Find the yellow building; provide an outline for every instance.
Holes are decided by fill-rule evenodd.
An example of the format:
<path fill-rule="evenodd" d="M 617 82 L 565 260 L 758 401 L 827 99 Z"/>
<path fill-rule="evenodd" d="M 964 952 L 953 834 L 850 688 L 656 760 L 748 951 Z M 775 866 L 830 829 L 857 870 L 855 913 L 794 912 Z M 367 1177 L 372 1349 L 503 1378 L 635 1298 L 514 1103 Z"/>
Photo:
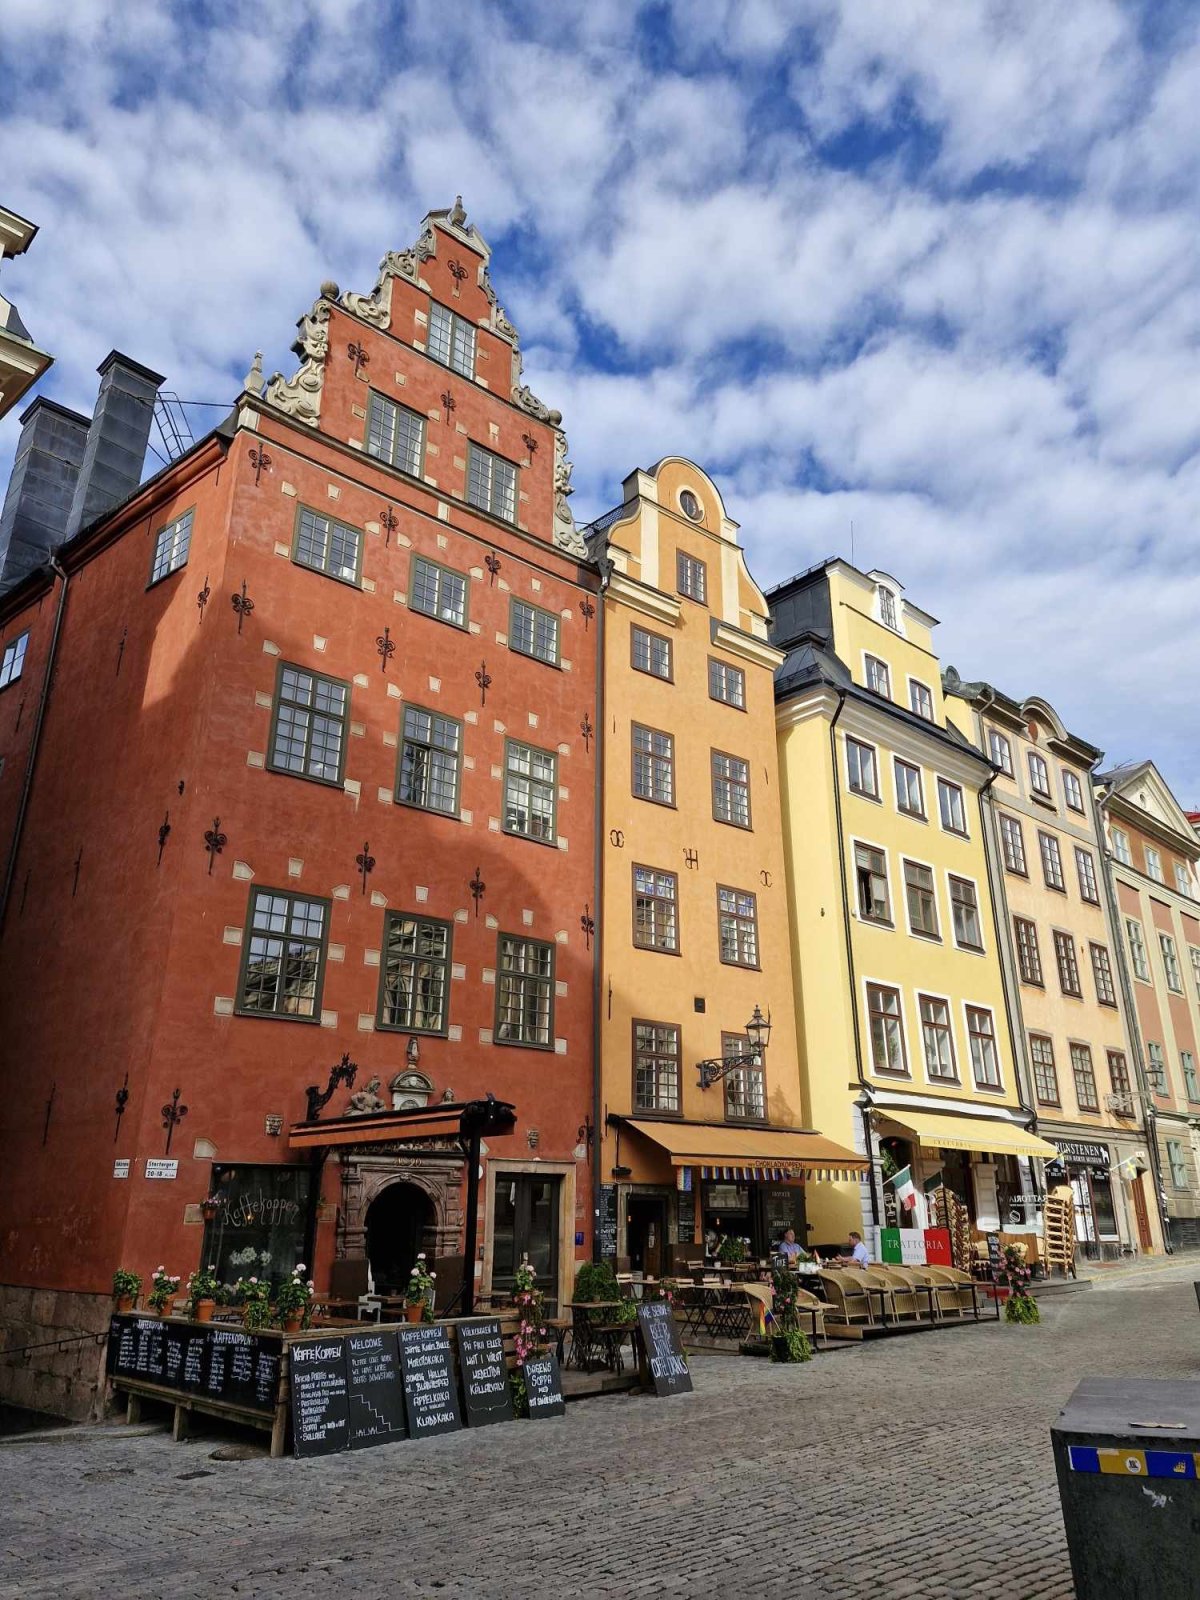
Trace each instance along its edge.
<path fill-rule="evenodd" d="M 1053 1157 L 1055 1149 L 1029 1132 L 1031 1109 L 1022 1102 L 982 820 L 981 794 L 993 776 L 991 764 L 947 719 L 933 635 L 936 620 L 906 599 L 901 585 L 882 571 L 865 574 L 835 558 L 770 590 L 771 638 L 787 655 L 776 674 L 776 712 L 800 1051 L 811 1120 L 826 1133 L 872 1159 L 862 1181 L 815 1190 L 808 1217 L 814 1244 L 842 1242 L 850 1228 L 927 1225 L 924 1189 L 938 1179 L 966 1205 L 977 1232 L 999 1231 L 1009 1199 L 1024 1189 L 1020 1156 Z M 898 1207 L 890 1175 L 910 1166 L 919 1193 L 914 1211 Z"/>
<path fill-rule="evenodd" d="M 34 344 L 14 305 L 0 294 L 0 418 L 14 408 L 25 394 L 52 364 L 53 358 Z M 29 247 L 38 231 L 36 226 L 0 205 L 0 262 L 23 254 Z"/>
<path fill-rule="evenodd" d="M 745 563 L 736 530 L 711 479 L 688 461 L 670 457 L 625 479 L 623 502 L 590 529 L 592 551 L 607 568 L 603 602 L 602 889 L 600 928 L 600 1253 L 652 1276 L 700 1255 L 717 1234 L 746 1238 L 760 1257 L 793 1225 L 803 1241 L 807 1183 L 856 1168 L 855 1156 L 810 1132 L 798 1070 L 774 722 L 773 673 L 783 657 L 767 640 L 768 608 Z M 746 1029 L 758 1011 L 772 1023 L 767 1048 L 755 1060 Z"/>

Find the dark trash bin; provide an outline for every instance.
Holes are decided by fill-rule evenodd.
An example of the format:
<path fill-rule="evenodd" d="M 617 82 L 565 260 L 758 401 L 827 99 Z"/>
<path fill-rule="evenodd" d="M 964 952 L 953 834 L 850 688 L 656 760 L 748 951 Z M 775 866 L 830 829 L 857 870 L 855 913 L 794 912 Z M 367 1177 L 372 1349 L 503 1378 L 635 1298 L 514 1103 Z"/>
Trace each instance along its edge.
<path fill-rule="evenodd" d="M 1200 1600 L 1200 1383 L 1175 1380 L 1087 1378 L 1080 1383 L 1050 1432 L 1077 1600 Z"/>

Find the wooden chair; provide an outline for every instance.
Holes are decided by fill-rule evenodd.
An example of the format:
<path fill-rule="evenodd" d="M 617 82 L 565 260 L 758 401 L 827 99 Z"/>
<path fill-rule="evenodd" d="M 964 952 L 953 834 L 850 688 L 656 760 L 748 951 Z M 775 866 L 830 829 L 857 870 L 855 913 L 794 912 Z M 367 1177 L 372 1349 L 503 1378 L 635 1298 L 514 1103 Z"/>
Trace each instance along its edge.
<path fill-rule="evenodd" d="M 915 1287 L 933 1292 L 918 1294 L 918 1299 L 927 1316 L 931 1314 L 936 1322 L 950 1317 L 960 1318 L 964 1314 L 960 1308 L 958 1287 L 936 1279 L 931 1268 L 924 1266 L 892 1266 L 888 1269 L 905 1277 Z"/>
<path fill-rule="evenodd" d="M 831 1320 L 840 1321 L 849 1325 L 860 1324 L 874 1327 L 876 1321 L 872 1308 L 871 1297 L 866 1291 L 866 1284 L 858 1271 L 853 1273 L 825 1268 L 818 1275 L 825 1291 L 828 1302 L 834 1314 Z"/>

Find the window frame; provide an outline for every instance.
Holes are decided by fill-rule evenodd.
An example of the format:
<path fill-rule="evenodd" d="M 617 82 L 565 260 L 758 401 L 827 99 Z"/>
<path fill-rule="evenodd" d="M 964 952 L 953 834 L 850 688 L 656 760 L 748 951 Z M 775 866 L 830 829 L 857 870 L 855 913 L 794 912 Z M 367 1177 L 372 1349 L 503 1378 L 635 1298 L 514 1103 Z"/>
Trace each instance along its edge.
<path fill-rule="evenodd" d="M 23 675 L 32 629 L 27 627 L 15 635 L 0 648 L 0 692 L 20 681 Z"/>
<path fill-rule="evenodd" d="M 1132 1098 L 1132 1088 L 1126 1051 L 1110 1047 L 1105 1051 L 1112 1094 Z M 1115 1065 L 1118 1061 L 1120 1063 L 1119 1072 Z"/>
<path fill-rule="evenodd" d="M 1166 886 L 1161 853 L 1157 848 L 1148 844 L 1144 844 L 1144 856 L 1147 876 L 1156 883 Z"/>
<path fill-rule="evenodd" d="M 1169 1099 L 1171 1092 L 1166 1064 L 1165 1051 L 1162 1042 L 1146 1039 L 1147 1065 L 1146 1079 L 1153 1084 L 1157 1083 L 1162 1085 L 1158 1088 L 1152 1087 L 1151 1092 L 1158 1098 Z"/>
<path fill-rule="evenodd" d="M 635 1114 L 641 1112 L 664 1117 L 681 1118 L 683 1114 L 682 1095 L 682 1024 L 633 1016 L 631 1020 L 631 1104 Z M 654 1047 L 646 1051 L 639 1050 L 638 1028 L 670 1031 L 674 1033 L 675 1103 L 674 1107 L 659 1104 L 660 1072 L 658 1063 L 670 1060 L 670 1056 Z M 639 1097 L 639 1062 L 643 1057 L 654 1064 L 653 1070 L 655 1091 L 652 1103 L 646 1104 Z"/>
<path fill-rule="evenodd" d="M 980 953 L 985 951 L 979 887 L 977 881 L 964 875 L 947 872 L 948 897 L 950 908 L 950 921 L 955 949 Z M 978 942 L 971 942 L 960 937 L 956 908 L 960 903 L 968 906 L 973 913 Z M 956 900 L 955 893 L 956 884 L 971 889 L 971 898 L 969 902 Z"/>
<path fill-rule="evenodd" d="M 896 634 L 900 633 L 897 598 L 894 592 L 884 584 L 876 583 L 876 591 L 878 618 L 881 624 Z"/>
<path fill-rule="evenodd" d="M 893 760 L 897 810 L 904 815 L 927 822 L 924 796 L 923 773 L 921 767 L 898 756 L 894 756 Z M 908 786 L 906 782 L 902 787 L 901 778 L 902 770 L 905 775 L 915 776 L 917 804 L 914 808 L 905 803 L 908 798 Z"/>
<path fill-rule="evenodd" d="M 1187 1176 L 1187 1166 L 1182 1140 L 1164 1139 L 1172 1185 L 1176 1190 L 1187 1191 L 1188 1187 Z"/>
<path fill-rule="evenodd" d="M 635 622 L 630 623 L 630 664 L 632 670 L 662 682 L 673 683 L 673 641 L 669 636 L 660 634 Z M 661 645 L 665 650 L 666 672 L 659 672 L 654 669 L 654 645 Z M 647 657 L 649 664 L 644 666 L 639 663 L 637 647 L 639 636 L 648 643 Z"/>
<path fill-rule="evenodd" d="M 194 528 L 195 504 L 156 530 L 152 548 L 149 577 L 146 586 L 147 590 L 157 586 L 175 573 L 184 569 L 188 564 Z M 182 559 L 170 561 L 163 571 L 156 575 L 155 569 L 157 564 L 160 545 L 166 535 L 174 534 L 173 542 L 177 552 L 179 540 L 179 530 L 186 521 L 186 527 Z"/>
<path fill-rule="evenodd" d="M 430 296 L 425 353 L 438 364 L 474 383 L 478 361 L 478 330 L 472 322 Z M 470 331 L 471 337 L 471 361 L 469 370 L 456 364 L 454 360 L 456 341 L 455 337 L 458 325 Z M 439 312 L 449 319 L 447 331 L 448 335 L 447 355 L 444 359 L 433 347 L 434 320 Z"/>
<path fill-rule="evenodd" d="M 999 1053 L 993 1008 L 964 1002 L 964 1008 L 974 1084 L 977 1090 L 996 1093 L 1004 1093 L 1003 1074 Z M 986 1040 L 990 1043 L 991 1057 L 995 1069 L 996 1083 L 991 1082 L 980 1076 L 977 1064 L 975 1044 L 976 1039 Z M 986 1017 L 990 1027 L 986 1033 L 974 1028 L 972 1017 Z"/>
<path fill-rule="evenodd" d="M 1068 930 L 1054 928 L 1052 932 L 1056 970 L 1060 985 L 1060 991 L 1065 998 L 1083 999 L 1083 989 L 1074 935 Z M 1068 985 L 1068 978 L 1073 986 Z"/>
<path fill-rule="evenodd" d="M 426 1037 L 448 1038 L 450 1025 L 449 1015 L 453 976 L 454 922 L 413 911 L 388 909 L 384 911 L 382 940 L 380 948 L 380 970 L 375 1019 L 377 1029 L 389 1032 L 416 1034 Z M 443 957 L 433 958 L 432 963 L 442 969 L 442 1026 L 433 1029 L 415 1022 L 390 1022 L 385 1019 L 390 932 L 393 925 L 403 921 L 410 921 L 417 925 L 419 938 L 420 924 L 441 929 L 445 935 L 445 953 Z M 432 958 L 413 955 L 410 959 L 414 965 Z"/>
<path fill-rule="evenodd" d="M 662 869 L 643 863 L 633 862 L 631 866 L 632 898 L 632 942 L 635 949 L 655 953 L 681 955 L 679 888 L 679 875 L 666 869 Z M 648 942 L 639 937 L 638 903 L 640 895 L 655 904 L 671 905 L 672 911 L 673 942 L 668 945 Z M 673 896 L 669 898 L 654 891 L 644 891 L 639 888 L 638 872 L 652 874 L 656 884 L 658 879 L 670 879 L 674 887 Z M 657 928 L 657 915 L 653 922 Z"/>
<path fill-rule="evenodd" d="M 1131 969 L 1136 980 L 1152 984 L 1152 971 L 1150 967 L 1144 927 L 1140 919 L 1125 915 L 1126 941 L 1129 949 Z"/>
<path fill-rule="evenodd" d="M 1189 957 L 1193 972 L 1194 984 L 1198 1001 L 1200 1001 L 1200 947 L 1188 943 Z"/>
<path fill-rule="evenodd" d="M 998 767 L 1001 773 L 1012 779 L 1015 775 L 1011 742 L 1007 734 L 996 728 L 988 726 L 988 742 L 989 756 L 994 766 Z M 1002 750 L 1002 757 L 997 753 Z"/>
<path fill-rule="evenodd" d="M 1039 1105 L 1062 1108 L 1053 1041 L 1049 1035 L 1031 1031 L 1028 1036 L 1031 1069 L 1035 1098 Z M 1039 1060 L 1036 1050 L 1037 1045 L 1045 1045 L 1049 1060 Z M 1052 1084 L 1052 1099 L 1044 1087 L 1044 1082 Z M 1049 1071 L 1049 1080 L 1043 1080 L 1038 1076 Z"/>
<path fill-rule="evenodd" d="M 501 800 L 502 804 L 501 832 L 508 835 L 553 848 L 557 848 L 559 758 L 558 753 L 510 736 L 505 736 Z M 540 791 L 549 790 L 551 805 L 548 836 L 542 837 L 536 833 L 511 825 L 509 819 L 509 784 L 512 777 L 528 785 L 526 813 L 530 820 L 537 814 L 532 804 L 536 787 Z M 511 767 L 511 756 L 514 750 L 526 751 L 531 758 L 535 756 L 548 758 L 552 764 L 552 776 L 549 780 L 533 776 L 533 762 L 530 758 L 528 774 Z"/>
<path fill-rule="evenodd" d="M 1039 751 L 1031 750 L 1026 752 L 1031 798 L 1050 805 L 1054 804 L 1048 763 Z M 1044 779 L 1044 785 L 1038 783 L 1039 772 Z"/>
<path fill-rule="evenodd" d="M 1195 898 L 1192 894 L 1191 879 L 1185 864 L 1175 860 L 1172 864 L 1176 892 L 1187 898 Z"/>
<path fill-rule="evenodd" d="M 726 1073 L 723 1078 L 723 1106 L 725 1121 L 737 1124 L 764 1125 L 767 1121 L 767 1097 L 765 1063 L 765 1052 L 761 1052 L 758 1064 L 743 1065 Z M 741 1113 L 730 1108 L 730 1087 L 736 1083 L 757 1083 L 758 1091 L 757 1102 L 762 1109 Z M 746 1055 L 750 1053 L 748 1035 L 721 1031 L 721 1058 L 726 1061 L 730 1055 Z"/>
<path fill-rule="evenodd" d="M 395 803 L 433 815 L 461 820 L 462 782 L 464 747 L 463 722 L 441 712 L 414 702 L 405 701 L 401 707 L 395 784 L 393 791 Z M 454 756 L 454 804 L 452 809 L 407 797 L 402 792 L 405 768 L 405 753 L 409 745 L 428 751 L 425 788 L 430 789 L 434 755 L 446 756 L 447 752 L 432 742 L 434 721 L 440 721 L 453 726 L 457 731 L 457 746 Z M 429 742 L 410 737 L 406 727 L 409 713 L 431 717 Z"/>
<path fill-rule="evenodd" d="M 277 663 L 275 687 L 273 693 L 266 759 L 266 770 L 280 775 L 320 784 L 330 788 L 344 789 L 346 764 L 350 734 L 352 695 L 352 683 L 297 663 L 281 660 Z M 284 704 L 283 693 L 284 676 L 286 672 L 298 673 L 310 677 L 314 683 L 314 701 L 318 684 L 333 686 L 344 691 L 344 710 L 339 720 L 325 712 L 318 712 L 314 704 L 306 708 L 301 702 L 289 699 L 286 704 L 309 713 L 309 726 L 305 741 L 305 767 L 311 757 L 313 724 L 318 714 L 330 721 L 340 720 L 341 730 L 336 778 L 327 777 L 306 770 L 298 771 L 279 763 L 276 757 L 276 745 L 279 732 L 281 710 Z"/>
<path fill-rule="evenodd" d="M 1085 814 L 1085 805 L 1082 785 L 1077 774 L 1071 769 L 1063 767 L 1061 773 L 1064 801 L 1067 808 L 1079 814 Z M 1076 804 L 1075 795 L 1079 799 Z"/>
<path fill-rule="evenodd" d="M 878 749 L 874 746 L 847 733 L 844 737 L 845 747 L 847 789 L 849 793 L 881 802 L 882 798 L 879 777 Z M 850 759 L 851 746 L 858 752 L 868 752 L 870 759 L 871 773 L 874 783 L 874 789 L 861 788 L 855 785 Z M 859 759 L 859 767 L 861 775 L 861 759 Z"/>
<path fill-rule="evenodd" d="M 514 595 L 510 595 L 508 642 L 511 651 L 557 669 L 561 668 L 561 618 L 557 613 Z M 538 620 L 551 624 L 554 644 L 553 657 L 538 652 Z M 519 609 L 530 613 L 530 648 L 526 649 L 523 643 L 516 642 L 516 624 Z"/>
<path fill-rule="evenodd" d="M 717 657 L 710 655 L 708 659 L 708 672 L 709 698 L 717 702 L 745 712 L 747 708 L 746 703 L 746 674 L 744 669 L 731 663 L 726 662 Z M 714 692 L 714 684 L 715 676 L 714 669 L 727 677 L 731 675 L 740 683 L 741 697 L 735 700 L 724 694 Z"/>
<path fill-rule="evenodd" d="M 548 1053 L 555 1052 L 556 946 L 554 942 L 531 938 L 527 933 L 506 933 L 502 928 L 497 934 L 495 980 L 496 993 L 494 1014 L 493 1043 L 506 1048 L 526 1048 Z M 504 994 L 504 979 L 506 975 L 532 981 L 543 988 L 547 996 L 547 1039 L 544 1043 L 522 1038 L 501 1038 L 501 1016 Z M 534 946 L 549 953 L 549 975 L 544 978 L 539 974 L 516 972 L 507 975 L 503 963 L 504 942 L 507 938 L 522 946 Z"/>
<path fill-rule="evenodd" d="M 1080 897 L 1085 903 L 1097 906 L 1101 904 L 1100 891 L 1095 859 L 1091 851 L 1077 843 L 1074 848 Z"/>
<path fill-rule="evenodd" d="M 457 629 L 462 632 L 469 632 L 470 608 L 470 581 L 468 575 L 444 563 L 435 560 L 419 552 L 414 552 L 409 572 L 408 593 L 408 606 L 412 613 Z M 435 573 L 437 578 L 435 608 L 431 610 L 415 603 L 415 599 L 418 570 L 422 565 Z M 462 620 L 443 614 L 442 606 L 444 581 L 448 576 L 462 582 Z"/>
<path fill-rule="evenodd" d="M 1197 1078 L 1197 1072 L 1194 1053 L 1190 1050 L 1180 1048 L 1180 1064 L 1186 1099 L 1191 1105 L 1200 1102 L 1200 1082 Z"/>
<path fill-rule="evenodd" d="M 477 511 L 511 527 L 517 527 L 520 502 L 520 469 L 517 464 L 499 453 L 469 439 L 467 447 L 467 463 L 465 471 L 464 492 L 465 503 Z M 496 494 L 496 470 L 499 465 L 507 468 L 513 473 L 512 492 L 512 514 L 508 515 L 495 508 Z M 480 459 L 488 461 L 488 504 L 482 504 L 471 496 L 473 463 Z"/>
<path fill-rule="evenodd" d="M 1115 977 L 1112 964 L 1111 953 L 1106 945 L 1097 941 L 1089 941 L 1089 953 L 1098 1004 L 1116 1009 L 1118 1005 Z"/>
<path fill-rule="evenodd" d="M 1014 946 L 1016 955 L 1019 981 L 1033 987 L 1045 989 L 1044 973 L 1036 924 L 1033 919 L 1013 914 Z M 1032 962 L 1027 961 L 1027 956 L 1032 956 Z"/>
<path fill-rule="evenodd" d="M 860 839 L 852 839 L 851 861 L 854 874 L 854 902 L 859 920 L 880 927 L 894 928 L 895 924 L 892 908 L 888 854 L 885 848 Z M 878 916 L 863 909 L 861 872 L 867 872 L 872 880 L 882 876 L 884 888 L 885 912 Z M 883 861 L 882 872 L 877 872 L 873 867 L 865 866 L 859 862 L 857 853 L 861 850 L 878 857 Z"/>
<path fill-rule="evenodd" d="M 369 392 L 363 449 L 365 455 L 412 479 L 422 481 L 427 457 L 428 437 L 427 418 L 413 408 L 395 400 L 376 389 L 370 387 Z M 415 467 L 399 464 L 393 456 L 386 456 L 371 448 L 372 425 L 377 407 L 382 408 L 390 407 L 397 415 L 391 429 L 394 439 L 399 437 L 399 414 L 403 413 L 409 419 L 416 424 L 418 432 L 418 447 Z"/>
<path fill-rule="evenodd" d="M 1096 1081 L 1094 1063 L 1090 1044 L 1084 1041 L 1070 1040 L 1068 1045 L 1077 1110 L 1082 1114 L 1097 1115 L 1101 1112 L 1098 1085 Z M 1090 1100 L 1086 1100 L 1081 1090 L 1081 1081 L 1089 1088 Z"/>
<path fill-rule="evenodd" d="M 936 726 L 936 712 L 932 688 L 922 680 L 908 676 L 909 696 L 909 707 L 912 713 L 924 721 Z M 928 711 L 921 709 L 917 702 L 919 697 L 916 691 L 920 691 L 927 699 L 928 705 Z"/>
<path fill-rule="evenodd" d="M 294 889 L 282 889 L 251 882 L 248 891 L 242 936 L 234 1014 L 240 1017 L 300 1023 L 311 1026 L 320 1026 L 330 935 L 332 899 Z M 300 902 L 322 906 L 322 936 L 318 942 L 307 935 L 296 936 L 287 931 L 281 934 L 265 933 L 263 938 L 280 938 L 286 946 L 289 939 L 296 938 L 306 947 L 317 946 L 318 953 L 314 983 L 313 1009 L 311 1014 L 247 1006 L 245 1002 L 246 988 L 251 959 L 251 948 L 255 933 L 253 918 L 257 900 L 262 896 L 273 896 L 287 901 L 289 923 L 293 904 Z"/>
<path fill-rule="evenodd" d="M 912 1078 L 908 1059 L 903 994 L 898 985 L 881 983 L 864 978 L 868 1054 L 872 1073 L 885 1079 Z M 874 1025 L 877 1017 L 895 1022 L 899 1050 L 900 1068 L 889 1065 L 881 1067 L 876 1058 Z M 897 1009 L 894 1014 L 875 1009 L 874 995 L 895 995 Z"/>
<path fill-rule="evenodd" d="M 668 731 L 632 721 L 631 726 L 631 796 L 652 804 L 677 810 L 675 771 L 675 737 Z M 657 770 L 656 763 L 664 763 L 670 779 L 670 798 L 664 799 L 652 793 L 640 793 L 637 787 L 638 755 L 650 761 L 651 788 L 654 788 L 653 778 Z M 656 754 L 652 748 L 648 751 L 639 751 L 637 747 L 637 736 L 639 732 L 669 740 L 670 749 L 667 755 Z"/>
<path fill-rule="evenodd" d="M 676 551 L 676 593 L 680 596 L 707 608 L 707 563 L 678 547 Z M 699 573 L 699 593 L 694 593 L 689 585 L 695 572 Z"/>
<path fill-rule="evenodd" d="M 311 506 L 299 503 L 296 510 L 290 553 L 290 558 L 293 564 L 303 569 L 350 587 L 361 589 L 365 539 L 362 530 Z M 329 549 L 332 553 L 333 532 L 335 528 L 354 535 L 356 556 L 354 577 L 348 577 L 339 572 L 331 570 L 327 565 L 317 565 L 303 558 L 299 552 L 305 515 L 326 522 L 329 526 Z"/>
<path fill-rule="evenodd" d="M 1056 835 L 1040 828 L 1038 832 L 1039 846 L 1039 854 L 1041 861 L 1045 886 L 1055 892 L 1067 895 L 1060 843 Z M 1050 855 L 1055 862 L 1055 877 L 1050 874 Z"/>
<path fill-rule="evenodd" d="M 927 1082 L 936 1084 L 961 1083 L 954 1038 L 951 1001 L 948 997 L 918 990 L 917 997 L 924 1063 Z M 930 1064 L 928 1033 L 930 1029 L 943 1033 L 949 1048 L 950 1072 L 946 1073 L 932 1071 Z M 941 1007 L 944 1013 L 944 1023 L 930 1021 L 926 1016 L 926 1003 Z"/>
<path fill-rule="evenodd" d="M 746 831 L 753 831 L 753 815 L 751 785 L 751 764 L 749 759 L 714 747 L 710 751 L 710 768 L 712 815 L 714 821 Z M 718 806 L 719 785 L 727 785 L 731 801 L 737 790 L 744 788 L 745 808 L 745 821 L 741 820 L 734 815 L 722 816 Z M 736 777 L 717 774 L 717 761 L 738 762 L 745 770 L 744 783 Z"/>
<path fill-rule="evenodd" d="M 724 884 L 718 883 L 716 887 L 718 954 L 721 964 L 749 970 L 762 970 L 762 957 L 757 910 L 757 897 L 755 893 Z M 736 929 L 737 957 L 730 957 L 725 954 L 724 928 L 726 919 L 731 919 Z M 754 959 L 750 961 L 742 959 L 743 937 L 744 927 L 748 927 L 753 944 Z M 751 908 L 748 916 L 737 909 L 737 899 L 742 897 L 749 899 Z M 735 896 L 734 909 L 728 910 L 722 904 L 722 895 Z"/>
<path fill-rule="evenodd" d="M 905 895 L 905 905 L 908 930 L 911 936 L 934 942 L 942 942 L 940 927 L 940 917 L 937 898 L 935 870 L 931 865 L 903 855 L 901 861 Z M 922 895 L 927 893 L 932 910 L 932 930 L 914 924 L 911 897 L 914 887 L 909 880 L 909 868 L 913 868 L 922 873 L 927 873 L 929 880 L 927 890 L 924 885 L 917 887 L 916 892 Z"/>
<path fill-rule="evenodd" d="M 1133 865 L 1130 834 L 1125 830 L 1111 825 L 1111 841 L 1113 858 L 1121 864 L 1129 866 Z"/>
<path fill-rule="evenodd" d="M 939 820 L 943 830 L 957 837 L 970 838 L 967 822 L 964 787 L 952 780 L 948 780 L 939 774 L 937 778 Z M 957 794 L 962 820 L 961 827 L 946 821 L 947 808 L 945 801 L 947 797 L 951 798 Z"/>
<path fill-rule="evenodd" d="M 1005 870 L 1012 875 L 1028 879 L 1029 875 L 1027 857 L 1021 820 L 1001 811 L 998 815 L 998 831 L 1000 839 L 1002 859 Z M 1014 839 L 1018 850 L 1015 855 L 1010 849 L 1010 844 Z"/>
<path fill-rule="evenodd" d="M 1169 992 L 1179 995 L 1185 994 L 1181 967 L 1179 963 L 1176 943 L 1173 935 L 1156 929 L 1166 985 Z"/>
<path fill-rule="evenodd" d="M 868 651 L 863 651 L 863 662 L 864 685 L 869 691 L 890 702 L 892 701 L 890 663 Z M 878 669 L 882 669 L 882 681 L 885 687 L 880 689 L 874 679 L 881 677 Z"/>

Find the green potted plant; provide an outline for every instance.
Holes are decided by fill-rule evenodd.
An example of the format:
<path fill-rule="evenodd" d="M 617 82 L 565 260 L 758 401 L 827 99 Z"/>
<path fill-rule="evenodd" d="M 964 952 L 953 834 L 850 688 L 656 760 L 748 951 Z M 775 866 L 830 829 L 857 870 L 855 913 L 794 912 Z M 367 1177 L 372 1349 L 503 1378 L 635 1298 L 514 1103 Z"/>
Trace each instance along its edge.
<path fill-rule="evenodd" d="M 233 1287 L 231 1294 L 231 1303 L 241 1306 L 244 1326 L 253 1332 L 267 1327 L 271 1319 L 271 1310 L 269 1292 L 269 1283 L 255 1276 L 239 1279 Z"/>
<path fill-rule="evenodd" d="M 117 1313 L 128 1313 L 133 1310 L 143 1281 L 140 1275 L 125 1269 L 117 1269 L 113 1276 L 113 1296 Z"/>
<path fill-rule="evenodd" d="M 220 1286 L 212 1266 L 198 1268 L 189 1275 L 186 1289 L 190 1315 L 195 1320 L 203 1322 L 211 1321 L 216 1304 L 217 1294 Z"/>
<path fill-rule="evenodd" d="M 785 1268 L 776 1268 L 772 1275 L 773 1295 L 772 1308 L 764 1314 L 764 1325 L 770 1349 L 770 1360 L 783 1363 L 797 1363 L 812 1360 L 812 1349 L 808 1337 L 798 1326 L 797 1308 L 800 1285 L 796 1274 Z"/>
<path fill-rule="evenodd" d="M 730 1266 L 744 1262 L 747 1258 L 746 1241 L 741 1237 L 726 1235 L 721 1238 L 717 1252 L 718 1259 L 724 1266 Z"/>
<path fill-rule="evenodd" d="M 585 1262 L 578 1268 L 573 1299 L 577 1302 L 589 1304 L 602 1301 L 616 1301 L 619 1297 L 619 1289 L 611 1264 L 605 1261 L 597 1262 Z"/>
<path fill-rule="evenodd" d="M 314 1282 L 305 1278 L 306 1265 L 301 1263 L 294 1268 L 290 1277 L 282 1283 L 277 1293 L 275 1305 L 276 1319 L 285 1333 L 296 1333 L 309 1324 L 314 1292 Z"/>
<path fill-rule="evenodd" d="M 433 1303 L 435 1287 L 435 1275 L 427 1269 L 425 1252 L 420 1252 L 414 1264 L 405 1295 L 406 1320 L 412 1323 L 433 1320 Z"/>
<path fill-rule="evenodd" d="M 1026 1246 L 1017 1242 L 1004 1245 L 1004 1259 L 998 1274 L 999 1281 L 1007 1286 L 1009 1292 L 1005 1308 L 1005 1320 L 1011 1323 L 1028 1325 L 1040 1323 L 1040 1311 L 1036 1301 L 1028 1291 L 1031 1270 L 1026 1263 Z"/>
<path fill-rule="evenodd" d="M 166 1273 L 165 1266 L 161 1265 L 156 1268 L 152 1277 L 152 1285 L 148 1300 L 149 1307 L 160 1316 L 166 1315 L 179 1289 L 180 1276 Z"/>

